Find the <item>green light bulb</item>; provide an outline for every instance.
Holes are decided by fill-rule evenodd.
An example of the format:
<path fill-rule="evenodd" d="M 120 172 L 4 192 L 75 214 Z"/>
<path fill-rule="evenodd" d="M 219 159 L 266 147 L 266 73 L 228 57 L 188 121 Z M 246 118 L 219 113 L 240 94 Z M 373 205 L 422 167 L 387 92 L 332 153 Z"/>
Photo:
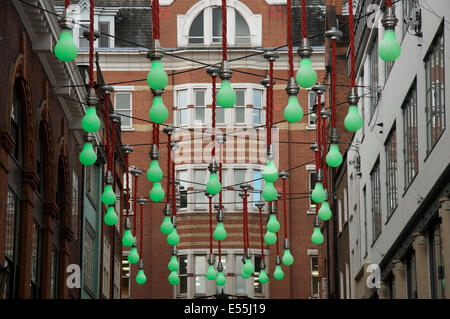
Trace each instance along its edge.
<path fill-rule="evenodd" d="M 378 53 L 381 59 L 385 61 L 393 61 L 397 59 L 400 55 L 401 53 L 401 47 L 397 40 L 396 39 L 395 30 L 389 29 L 385 29 L 383 39 L 379 46 L 378 51 Z"/>
<path fill-rule="evenodd" d="M 321 206 L 318 212 L 318 216 L 322 221 L 326 221 L 330 219 L 332 215 L 331 209 L 330 209 L 328 201 L 324 201 Z"/>
<path fill-rule="evenodd" d="M 275 271 L 273 275 L 275 279 L 280 280 L 284 278 L 284 273 L 282 269 L 281 265 L 276 265 L 276 267 Z"/>
<path fill-rule="evenodd" d="M 243 267 L 243 269 L 246 273 L 250 274 L 250 275 L 254 273 L 255 269 L 255 268 L 250 258 L 247 258 L 245 263 Z"/>
<path fill-rule="evenodd" d="M 221 241 L 225 239 L 227 235 L 226 229 L 224 227 L 223 222 L 218 222 L 213 234 L 215 239 L 219 241 Z"/>
<path fill-rule="evenodd" d="M 149 111 L 149 117 L 152 122 L 160 124 L 166 121 L 168 117 L 169 113 L 168 109 L 166 107 L 163 102 L 163 100 L 161 96 L 155 96 L 153 99 L 152 105 Z"/>
<path fill-rule="evenodd" d="M 264 236 L 264 242 L 265 240 L 266 244 L 271 245 L 275 244 L 277 240 L 277 237 L 275 233 L 269 231 L 268 230 Z"/>
<path fill-rule="evenodd" d="M 315 187 L 312 193 L 311 194 L 311 199 L 316 203 L 321 203 L 325 200 L 326 196 L 326 193 L 323 187 L 323 184 L 319 182 L 316 182 Z"/>
<path fill-rule="evenodd" d="M 163 172 L 159 165 L 159 161 L 157 160 L 151 160 L 151 162 L 148 170 L 147 171 L 147 179 L 151 182 L 153 183 L 160 182 L 163 176 Z"/>
<path fill-rule="evenodd" d="M 268 277 L 267 273 L 266 273 L 265 269 L 262 269 L 260 272 L 259 277 L 258 279 L 261 284 L 263 284 L 267 282 L 269 278 Z"/>
<path fill-rule="evenodd" d="M 165 235 L 169 235 L 173 230 L 173 224 L 172 224 L 170 216 L 165 216 L 162 223 L 160 227 L 161 232 Z"/>
<path fill-rule="evenodd" d="M 299 69 L 296 75 L 296 80 L 299 86 L 306 89 L 306 88 L 310 88 L 316 83 L 317 79 L 317 74 L 312 65 L 310 58 L 303 58 L 301 59 Z"/>
<path fill-rule="evenodd" d="M 147 76 L 147 82 L 151 89 L 156 90 L 163 90 L 166 86 L 168 82 L 168 77 L 166 73 L 163 68 L 162 61 L 160 60 L 153 60 L 152 62 L 151 69 Z"/>
<path fill-rule="evenodd" d="M 263 179 L 267 182 L 275 182 L 278 178 L 279 175 L 275 165 L 275 163 L 273 160 L 269 160 L 266 165 L 263 171 L 263 175 L 262 173 Z"/>
<path fill-rule="evenodd" d="M 134 264 L 138 262 L 139 262 L 139 255 L 136 247 L 132 247 L 129 254 L 128 255 L 127 260 L 128 258 L 129 263 Z"/>
<path fill-rule="evenodd" d="M 224 272 L 219 272 L 216 279 L 216 283 L 218 286 L 222 286 L 226 284 L 226 278 L 224 274 L 222 273 Z"/>
<path fill-rule="evenodd" d="M 280 228 L 280 224 L 277 219 L 276 214 L 270 214 L 269 220 L 267 224 L 267 230 L 273 233 L 274 233 L 278 232 Z"/>
<path fill-rule="evenodd" d="M 215 280 L 217 276 L 216 270 L 215 270 L 213 265 L 209 265 L 208 269 L 206 273 L 206 278 L 209 280 Z"/>
<path fill-rule="evenodd" d="M 139 269 L 138 273 L 136 277 L 136 282 L 141 285 L 146 283 L 146 281 L 147 279 L 143 269 Z"/>
<path fill-rule="evenodd" d="M 283 264 L 287 266 L 293 265 L 294 259 L 289 249 L 285 249 L 284 252 L 282 259 Z"/>
<path fill-rule="evenodd" d="M 321 232 L 319 227 L 315 227 L 313 233 L 311 237 L 312 242 L 317 245 L 319 245 L 323 243 L 324 239 L 324 237 Z"/>
<path fill-rule="evenodd" d="M 262 194 L 264 199 L 269 202 L 274 200 L 276 199 L 278 195 L 277 191 L 272 182 L 266 182 Z"/>
<path fill-rule="evenodd" d="M 79 155 L 79 159 L 81 163 L 85 166 L 89 166 L 93 165 L 96 161 L 97 160 L 97 156 L 93 148 L 93 146 L 91 142 L 86 142 L 83 147 L 83 149 L 82 151 Z"/>
<path fill-rule="evenodd" d="M 132 247 L 135 241 L 135 239 L 132 234 L 130 229 L 126 229 L 123 236 L 122 241 L 123 246 L 128 247 Z"/>
<path fill-rule="evenodd" d="M 211 173 L 208 181 L 206 187 L 207 192 L 210 194 L 214 195 L 218 194 L 221 190 L 221 184 L 216 173 Z"/>
<path fill-rule="evenodd" d="M 95 106 L 88 106 L 86 110 L 86 114 L 84 116 L 82 120 L 82 127 L 84 131 L 89 132 L 97 132 L 101 125 L 101 123 L 100 119 L 97 115 L 96 108 Z"/>
<path fill-rule="evenodd" d="M 150 192 L 150 197 L 152 201 L 156 202 L 160 202 L 164 199 L 165 195 L 165 193 L 160 182 L 155 182 L 157 183 L 154 183 L 152 188 Z"/>
<path fill-rule="evenodd" d="M 180 280 L 177 272 L 176 271 L 172 271 L 169 276 L 168 279 L 169 279 L 169 283 L 174 286 L 178 285 L 178 284 Z"/>
<path fill-rule="evenodd" d="M 349 131 L 354 132 L 358 131 L 363 125 L 363 120 L 359 113 L 358 108 L 357 106 L 350 106 L 348 110 L 348 114 L 345 118 L 344 123 L 345 128 Z"/>
<path fill-rule="evenodd" d="M 251 275 L 251 274 L 246 272 L 244 269 L 245 268 L 242 268 L 241 273 L 242 274 L 240 274 L 243 279 L 248 279 Z"/>
<path fill-rule="evenodd" d="M 115 212 L 114 206 L 109 206 L 104 217 L 104 221 L 106 225 L 110 226 L 114 226 L 117 222 L 118 220 L 118 216 Z"/>
<path fill-rule="evenodd" d="M 287 121 L 291 123 L 295 123 L 300 121 L 303 117 L 303 111 L 299 103 L 298 98 L 296 95 L 291 95 L 293 96 L 289 96 L 288 103 L 284 111 L 284 116 Z"/>
<path fill-rule="evenodd" d="M 339 148 L 337 144 L 331 144 L 330 147 L 328 154 L 326 156 L 326 160 L 327 164 L 331 167 L 337 167 L 342 164 L 343 158 L 339 150 Z"/>
<path fill-rule="evenodd" d="M 168 269 L 171 271 L 177 271 L 179 267 L 179 264 L 176 256 L 172 256 L 169 263 L 168 264 Z"/>
<path fill-rule="evenodd" d="M 111 184 L 107 184 L 105 187 L 103 194 L 101 195 L 101 199 L 104 205 L 112 205 L 114 204 L 116 200 L 116 196 L 112 188 L 112 186 Z"/>
<path fill-rule="evenodd" d="M 180 238 L 177 232 L 176 228 L 173 228 L 173 230 L 167 237 L 167 241 L 169 245 L 173 246 L 178 244 L 180 240 Z"/>
<path fill-rule="evenodd" d="M 217 104 L 223 108 L 229 108 L 233 107 L 236 103 L 236 98 L 237 100 L 236 94 L 232 88 L 229 80 L 223 80 L 221 83 L 221 87 L 218 93 L 217 94 L 216 101 L 217 99 Z"/>
<path fill-rule="evenodd" d="M 78 51 L 76 44 L 74 43 L 72 34 L 71 30 L 63 29 L 61 32 L 59 41 L 57 43 L 54 48 L 55 56 L 60 60 L 64 62 L 70 62 L 74 60 L 76 58 Z"/>

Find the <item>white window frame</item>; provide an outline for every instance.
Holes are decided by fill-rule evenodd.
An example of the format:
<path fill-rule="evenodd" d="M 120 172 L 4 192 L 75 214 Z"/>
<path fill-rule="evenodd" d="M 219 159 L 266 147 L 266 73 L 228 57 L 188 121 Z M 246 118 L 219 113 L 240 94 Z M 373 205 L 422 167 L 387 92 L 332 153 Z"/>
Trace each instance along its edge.
<path fill-rule="evenodd" d="M 252 124 L 253 126 L 257 126 L 262 125 L 264 120 L 263 116 L 264 98 L 264 90 L 259 88 L 252 88 L 251 92 L 252 96 L 252 107 L 253 105 L 252 114 Z M 259 107 L 255 107 L 255 91 L 257 91 L 261 92 L 261 106 Z M 259 111 L 259 115 L 260 121 L 259 123 L 255 123 L 254 119 L 255 115 L 254 116 L 255 109 Z"/>
<path fill-rule="evenodd" d="M 176 106 L 177 107 L 176 114 L 176 121 L 178 125 L 184 127 L 184 126 L 188 126 L 190 125 L 189 116 L 189 89 L 188 87 L 185 87 L 174 90 Z M 181 91 L 186 91 L 186 105 L 182 108 L 180 108 L 179 97 L 179 95 Z M 181 123 L 181 112 L 182 110 L 186 112 L 186 121 L 185 123 Z"/>
<path fill-rule="evenodd" d="M 243 91 L 244 100 L 244 104 L 239 106 L 238 107 L 237 102 L 233 109 L 234 109 L 234 116 L 233 123 L 237 125 L 246 125 L 247 123 L 246 105 L 247 97 L 248 90 L 246 88 L 238 87 L 233 87 L 233 88 L 237 94 L 237 91 Z M 241 122 L 237 122 L 237 110 L 239 109 L 243 109 L 244 115 L 244 120 Z"/>
<path fill-rule="evenodd" d="M 315 114 L 311 113 L 313 112 L 314 100 L 311 104 L 311 98 L 310 96 L 314 94 L 314 95 L 316 94 L 314 91 L 310 90 L 308 90 L 308 108 L 307 112 L 308 114 L 308 118 L 307 129 L 315 129 L 316 127 L 317 115 L 318 117 L 317 112 Z M 315 119 L 314 124 L 311 124 L 312 120 L 315 116 L 316 117 L 316 121 Z M 323 94 L 322 97 L 323 98 L 324 98 Z M 322 101 L 321 101 L 322 103 L 324 102 Z"/>
<path fill-rule="evenodd" d="M 117 95 L 129 93 L 130 99 L 130 107 L 129 112 L 130 110 L 130 116 L 131 116 L 133 116 L 133 92 L 136 88 L 133 86 L 114 86 L 114 109 L 117 113 L 121 113 L 121 110 L 125 110 L 126 109 L 121 109 L 116 107 L 117 103 L 116 102 Z M 121 130 L 124 131 L 134 131 L 133 124 L 133 119 L 130 117 L 130 125 L 128 126 L 124 126 L 121 122 Z"/>
<path fill-rule="evenodd" d="M 195 126 L 199 125 L 203 127 L 206 123 L 207 113 L 207 104 L 208 106 L 207 99 L 207 95 L 208 91 L 206 88 L 202 88 L 194 87 L 192 91 L 193 96 L 192 97 L 194 109 L 193 120 Z M 197 97 L 196 92 L 201 90 L 204 94 L 204 105 L 201 105 L 197 106 Z M 204 114 L 203 119 L 202 121 L 197 121 L 197 113 L 196 113 L 198 109 L 203 109 Z"/>

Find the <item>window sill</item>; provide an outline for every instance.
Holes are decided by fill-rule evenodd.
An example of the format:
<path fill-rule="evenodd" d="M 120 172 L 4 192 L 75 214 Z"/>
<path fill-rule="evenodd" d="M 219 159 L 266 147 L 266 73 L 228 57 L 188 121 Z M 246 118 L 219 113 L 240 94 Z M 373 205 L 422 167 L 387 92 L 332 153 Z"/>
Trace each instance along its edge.
<path fill-rule="evenodd" d="M 121 127 L 121 131 L 128 132 L 133 132 L 136 130 L 132 127 Z"/>
<path fill-rule="evenodd" d="M 316 125 L 308 125 L 306 128 L 306 130 L 316 130 Z"/>

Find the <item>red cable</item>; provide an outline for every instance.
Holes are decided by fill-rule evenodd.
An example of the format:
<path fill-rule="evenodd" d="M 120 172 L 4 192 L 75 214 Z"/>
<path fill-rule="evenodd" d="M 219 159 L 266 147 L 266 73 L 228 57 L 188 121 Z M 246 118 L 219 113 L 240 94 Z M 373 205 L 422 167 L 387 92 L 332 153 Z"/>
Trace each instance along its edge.
<path fill-rule="evenodd" d="M 245 225 L 246 243 L 246 247 L 249 248 L 250 248 L 249 236 L 248 229 L 248 203 L 247 196 L 248 192 L 246 188 L 244 191 L 244 197 L 245 221 Z"/>
<path fill-rule="evenodd" d="M 212 255 L 213 247 L 213 239 L 212 222 L 212 197 L 209 197 L 209 221 L 210 239 L 210 255 Z"/>
<path fill-rule="evenodd" d="M 159 0 L 153 0 L 152 3 L 152 29 L 153 39 L 160 39 L 160 24 L 159 15 L 160 11 Z"/>
<path fill-rule="evenodd" d="M 332 90 L 331 94 L 332 102 L 332 128 L 336 128 L 336 100 L 336 40 L 332 40 Z"/>
<path fill-rule="evenodd" d="M 318 94 L 318 103 L 316 115 L 317 121 L 316 129 L 317 131 L 317 141 L 318 149 L 316 159 L 316 165 L 318 165 L 317 168 L 321 168 L 321 163 L 322 159 L 321 154 L 321 94 Z"/>
<path fill-rule="evenodd" d="M 126 194 L 125 198 L 126 210 L 126 216 L 128 219 L 129 215 L 129 154 L 127 153 L 125 154 L 126 168 Z"/>
<path fill-rule="evenodd" d="M 70 5 L 70 0 L 65 0 L 65 8 L 68 8 Z"/>
<path fill-rule="evenodd" d="M 94 0 L 90 0 L 90 24 L 89 45 L 89 87 L 92 88 L 94 87 L 94 74 L 93 76 L 94 69 L 94 65 L 93 67 L 94 61 Z"/>
<path fill-rule="evenodd" d="M 353 7 L 352 0 L 348 0 L 349 8 L 349 25 L 350 39 L 350 43 L 351 71 L 351 86 L 354 87 L 356 86 L 355 81 L 355 57 L 354 36 L 354 26 Z"/>
<path fill-rule="evenodd" d="M 167 157 L 167 170 L 168 174 L 167 181 L 167 191 L 168 193 L 166 201 L 168 205 L 170 202 L 170 198 L 171 190 L 170 186 L 171 178 L 171 140 L 171 134 L 168 134 L 167 151 L 168 152 Z"/>
<path fill-rule="evenodd" d="M 111 171 L 111 167 L 110 150 L 110 141 L 109 134 L 110 130 L 109 119 L 109 94 L 105 92 L 105 100 L 104 104 L 105 110 L 105 133 L 106 145 L 105 150 L 106 154 L 107 168 L 108 171 Z"/>
<path fill-rule="evenodd" d="M 325 155 L 327 150 L 326 131 L 326 126 L 325 119 L 322 123 L 322 129 L 323 151 L 323 162 L 322 160 L 324 176 L 323 185 L 324 189 L 326 189 L 327 183 L 327 165 Z"/>
<path fill-rule="evenodd" d="M 244 192 L 243 207 L 243 240 L 244 254 L 245 256 L 247 246 L 246 245 L 246 226 L 245 228 L 246 222 L 245 205 L 245 194 Z"/>
<path fill-rule="evenodd" d="M 263 234 L 263 230 L 262 213 L 262 208 L 259 208 L 259 215 L 260 229 L 260 233 L 261 251 L 261 259 L 264 259 L 264 247 Z"/>
<path fill-rule="evenodd" d="M 175 184 L 175 161 L 172 160 L 172 180 L 172 206 L 173 216 L 176 216 L 177 211 L 176 202 L 176 198 L 175 193 L 176 195 Z"/>
<path fill-rule="evenodd" d="M 140 253 L 139 253 L 141 260 L 143 257 L 142 253 L 143 251 L 143 221 L 143 204 L 140 204 L 140 243 Z"/>
<path fill-rule="evenodd" d="M 306 0 L 302 0 L 301 4 L 302 12 L 302 38 L 307 38 L 307 22 L 306 18 L 307 14 L 306 5 Z"/>
<path fill-rule="evenodd" d="M 270 79 L 269 94 L 270 95 L 269 100 L 269 105 L 270 103 L 269 110 L 269 127 L 267 128 L 268 134 L 267 141 L 268 147 L 271 145 L 272 141 L 272 136 L 273 116 L 273 60 L 269 61 L 269 75 Z"/>
<path fill-rule="evenodd" d="M 213 133 L 211 139 L 213 144 L 212 147 L 212 157 L 216 156 L 215 155 L 215 138 L 216 118 L 215 120 L 216 114 L 216 91 L 215 93 L 216 85 L 216 77 L 214 76 L 212 76 L 212 85 L 213 89 L 212 96 L 212 123 Z"/>
<path fill-rule="evenodd" d="M 134 194 L 133 209 L 134 215 L 135 213 L 134 223 L 133 228 L 134 226 L 134 231 L 132 231 L 136 234 L 137 216 L 137 200 L 138 182 L 138 176 L 135 176 L 134 181 Z"/>
<path fill-rule="evenodd" d="M 387 7 L 391 7 L 392 5 L 392 4 L 391 0 L 386 0 Z"/>
<path fill-rule="evenodd" d="M 276 252 L 278 256 L 279 254 L 279 232 L 277 232 L 276 235 L 277 239 L 276 246 Z M 278 200 L 275 200 L 276 212 L 276 217 L 278 220 Z"/>
<path fill-rule="evenodd" d="M 293 53 L 293 49 L 292 28 L 292 11 L 291 13 L 292 8 L 291 4 L 291 0 L 287 0 L 287 19 L 288 27 L 287 25 L 288 33 L 288 46 L 289 66 L 289 76 L 290 78 L 294 77 L 294 72 Z"/>
<path fill-rule="evenodd" d="M 286 178 L 284 178 L 282 179 L 283 185 L 283 203 L 284 221 L 284 238 L 288 238 L 287 233 L 287 211 L 286 194 Z"/>
<path fill-rule="evenodd" d="M 222 57 L 223 61 L 226 61 L 227 59 L 227 15 L 226 0 L 222 0 Z"/>
<path fill-rule="evenodd" d="M 111 168 L 113 172 L 114 170 L 114 153 L 116 129 L 116 122 L 112 122 L 111 142 L 110 154 L 111 162 Z"/>

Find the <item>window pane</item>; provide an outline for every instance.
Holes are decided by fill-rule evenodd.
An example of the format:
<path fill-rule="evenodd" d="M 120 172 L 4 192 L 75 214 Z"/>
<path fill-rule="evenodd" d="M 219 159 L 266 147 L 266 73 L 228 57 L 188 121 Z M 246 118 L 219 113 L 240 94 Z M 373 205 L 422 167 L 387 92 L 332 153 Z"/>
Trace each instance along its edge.
<path fill-rule="evenodd" d="M 100 30 L 99 31 L 101 32 L 99 46 L 102 48 L 108 48 L 111 46 L 109 45 L 110 37 L 106 34 L 110 34 L 110 26 L 109 22 L 100 22 L 99 25 Z"/>
<path fill-rule="evenodd" d="M 187 108 L 186 110 L 187 104 L 187 90 L 181 90 L 177 92 L 178 94 L 178 99 L 179 119 L 179 123 L 180 125 L 187 124 Z"/>
<path fill-rule="evenodd" d="M 121 118 L 121 126 L 124 127 L 131 127 L 131 122 L 132 124 L 131 117 L 132 113 L 131 112 L 131 93 L 127 92 L 129 93 L 115 93 L 115 108 L 117 112 L 118 113 L 122 115 Z"/>
<path fill-rule="evenodd" d="M 13 191 L 9 189 L 8 191 L 7 202 L 6 228 L 6 233 L 5 256 L 9 258 L 13 263 L 15 260 L 15 254 L 16 236 L 17 228 L 16 230 L 17 222 L 18 209 L 17 200 L 17 195 Z"/>
<path fill-rule="evenodd" d="M 262 184 L 262 178 L 261 171 L 255 170 L 253 172 L 253 189 L 254 193 L 253 194 L 253 206 L 256 207 L 256 203 L 261 200 Z"/>
<path fill-rule="evenodd" d="M 78 176 L 75 171 L 73 171 L 72 180 L 72 216 L 71 218 L 72 230 L 76 239 L 78 238 L 78 220 L 79 200 L 78 177 Z"/>
<path fill-rule="evenodd" d="M 195 100 L 195 106 L 205 106 L 205 90 L 194 90 Z"/>
<path fill-rule="evenodd" d="M 261 257 L 259 256 L 255 256 L 254 259 L 255 273 L 255 277 L 253 277 L 254 283 L 254 293 L 257 294 L 262 294 L 263 292 L 263 286 L 259 281 L 259 275 L 261 270 L 260 266 L 261 261 Z"/>
<path fill-rule="evenodd" d="M 180 256 L 179 259 L 179 275 L 180 279 L 179 290 L 179 294 L 186 294 L 187 292 L 187 256 Z"/>
<path fill-rule="evenodd" d="M 308 119 L 308 124 L 309 126 L 313 126 L 316 125 L 316 121 L 317 117 L 316 112 L 317 114 L 317 105 L 315 108 L 313 104 L 318 103 L 318 101 L 316 101 L 317 96 L 315 92 L 311 91 L 309 91 L 308 94 Z"/>
<path fill-rule="evenodd" d="M 235 13 L 236 27 L 236 38 L 235 42 L 238 43 L 250 43 L 250 33 L 248 25 L 244 18 L 236 11 Z"/>
<path fill-rule="evenodd" d="M 243 210 L 242 199 L 239 195 L 240 191 L 240 184 L 244 183 L 245 182 L 245 178 L 246 170 L 244 169 L 235 169 L 234 172 L 235 179 L 234 182 L 235 185 L 234 188 L 236 191 L 232 191 L 234 192 L 235 205 L 236 209 L 238 209 Z"/>
<path fill-rule="evenodd" d="M 216 109 L 216 123 L 221 123 L 221 124 L 225 123 L 225 109 L 219 107 L 217 108 Z"/>
<path fill-rule="evenodd" d="M 85 230 L 84 247 L 83 273 L 84 277 L 84 281 L 85 287 L 89 289 L 92 293 L 93 289 L 93 278 L 94 262 L 93 258 L 94 248 L 94 241 L 93 239 L 87 230 Z"/>
<path fill-rule="evenodd" d="M 245 112 L 246 108 L 244 107 L 235 107 L 235 123 L 245 123 Z"/>
<path fill-rule="evenodd" d="M 221 260 L 223 268 L 223 273 L 226 277 L 227 273 L 227 258 L 223 256 L 222 255 Z M 226 286 L 228 285 L 224 284 L 226 285 L 220 286 L 216 285 L 216 293 L 218 294 L 224 292 L 222 293 L 226 293 Z M 218 259 L 217 257 L 216 262 L 216 268 L 217 270 Z"/>
<path fill-rule="evenodd" d="M 213 8 L 212 13 L 213 22 L 212 29 L 212 33 L 213 37 L 212 42 L 216 42 L 220 43 L 222 39 L 221 40 L 222 34 L 222 12 L 221 8 Z"/>
<path fill-rule="evenodd" d="M 253 89 L 253 107 L 257 108 L 261 108 L 262 106 L 262 90 Z"/>
<path fill-rule="evenodd" d="M 204 256 L 195 256 L 195 293 L 198 294 L 205 294 L 206 292 L 206 276 L 205 278 L 206 270 L 206 257 Z"/>
<path fill-rule="evenodd" d="M 253 111 L 253 124 L 256 125 L 260 125 L 261 123 L 261 113 L 262 113 L 261 109 L 254 108 Z"/>
<path fill-rule="evenodd" d="M 201 107 L 196 107 L 195 110 L 195 121 L 199 123 L 205 123 L 205 108 Z"/>
<path fill-rule="evenodd" d="M 311 256 L 311 293 L 313 297 L 318 297 L 319 291 L 319 274 L 318 261 L 318 257 L 316 256 Z"/>
<path fill-rule="evenodd" d="M 189 32 L 189 43 L 203 43 L 204 27 L 204 19 L 203 10 L 194 20 L 192 24 L 191 25 Z"/>
<path fill-rule="evenodd" d="M 316 204 L 315 203 L 312 199 L 311 196 L 313 189 L 314 191 L 316 180 L 316 173 L 314 171 L 310 171 L 309 174 L 309 178 L 310 178 L 309 182 L 310 188 L 310 207 L 315 207 Z"/>
<path fill-rule="evenodd" d="M 240 274 L 241 274 L 243 265 L 242 260 L 243 255 L 236 255 L 235 258 L 235 262 L 236 270 L 235 275 L 236 273 L 236 294 L 246 294 L 246 279 L 243 278 Z"/>
<path fill-rule="evenodd" d="M 245 90 L 239 89 L 237 89 L 235 90 L 237 99 L 236 100 L 236 106 L 245 106 Z"/>
<path fill-rule="evenodd" d="M 206 209 L 207 207 L 207 200 L 204 193 L 205 187 L 204 185 L 206 181 L 206 170 L 204 169 L 195 169 L 194 172 L 194 182 L 197 184 L 194 184 L 195 192 L 195 208 L 200 209 Z"/>

